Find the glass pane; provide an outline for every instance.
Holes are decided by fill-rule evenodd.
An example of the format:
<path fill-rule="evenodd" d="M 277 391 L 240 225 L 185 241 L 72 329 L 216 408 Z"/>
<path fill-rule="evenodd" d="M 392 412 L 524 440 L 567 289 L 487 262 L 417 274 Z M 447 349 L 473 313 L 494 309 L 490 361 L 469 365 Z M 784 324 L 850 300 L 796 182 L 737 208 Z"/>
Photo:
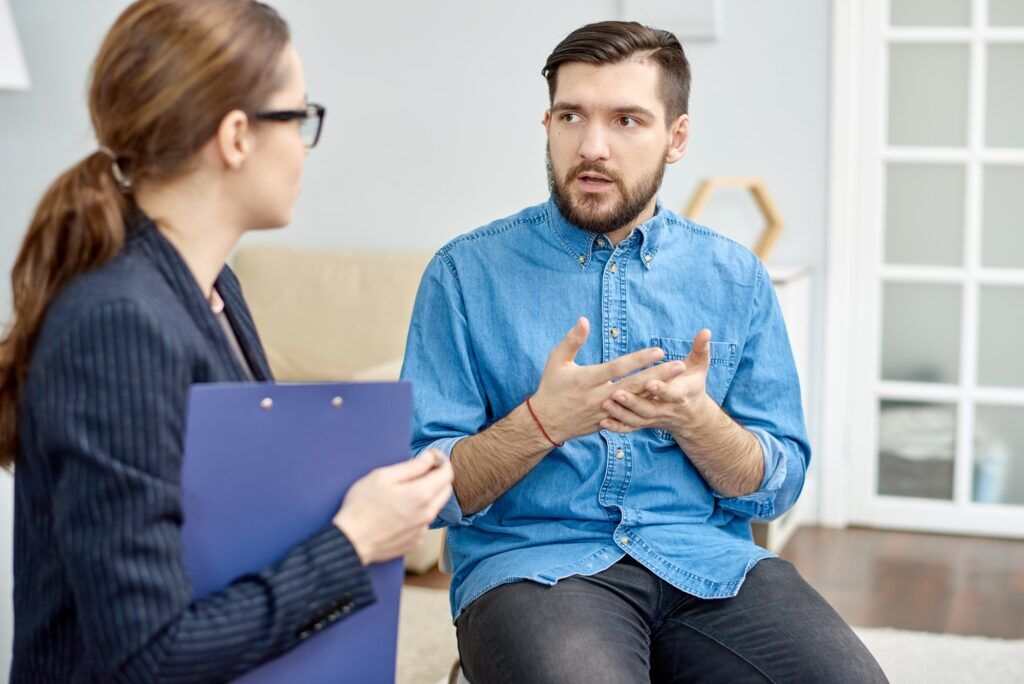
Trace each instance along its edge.
<path fill-rule="evenodd" d="M 889 115 L 889 142 L 894 145 L 950 146 L 964 146 L 967 142 L 968 47 L 964 45 L 891 45 L 890 50 Z"/>
<path fill-rule="evenodd" d="M 956 406 L 951 404 L 938 404 L 886 401 L 881 401 L 879 415 L 878 494 L 883 495 L 952 500 L 954 460 L 956 437 Z"/>
<path fill-rule="evenodd" d="M 1021 231 L 1024 226 L 1024 203 L 1020 200 L 1024 192 L 1024 166 L 987 166 L 984 170 L 984 191 L 982 249 L 982 264 L 987 267 L 1024 268 L 1024 236 Z"/>
<path fill-rule="evenodd" d="M 887 263 L 938 265 L 963 265 L 963 226 L 965 191 L 965 169 L 963 165 L 905 164 L 889 164 L 887 172 L 885 259 Z"/>
<path fill-rule="evenodd" d="M 1022 74 L 1024 74 L 1024 45 L 989 45 L 988 50 L 986 121 L 985 141 L 987 146 L 998 147 L 1024 147 L 1024 127 L 1021 123 L 1024 119 L 1024 87 L 1022 87 Z"/>
<path fill-rule="evenodd" d="M 1024 26 L 1024 3 L 1020 0 L 989 0 L 988 14 L 989 24 L 993 26 Z"/>
<path fill-rule="evenodd" d="M 978 502 L 989 503 L 1024 504 L 1024 406 L 992 406 L 978 405 L 976 411 L 973 499 Z"/>
<path fill-rule="evenodd" d="M 1024 353 L 1021 348 L 1024 337 L 1024 287 L 1006 286 L 983 286 L 980 290 L 979 329 L 978 348 L 979 352 L 978 369 L 978 384 L 987 386 L 1024 388 Z"/>
<path fill-rule="evenodd" d="M 956 384 L 959 378 L 959 361 L 962 289 L 959 285 L 902 283 L 886 283 L 883 288 L 882 375 L 883 380 Z"/>
<path fill-rule="evenodd" d="M 890 19 L 892 26 L 967 26 L 970 20 L 970 0 L 891 0 L 891 8 Z"/>

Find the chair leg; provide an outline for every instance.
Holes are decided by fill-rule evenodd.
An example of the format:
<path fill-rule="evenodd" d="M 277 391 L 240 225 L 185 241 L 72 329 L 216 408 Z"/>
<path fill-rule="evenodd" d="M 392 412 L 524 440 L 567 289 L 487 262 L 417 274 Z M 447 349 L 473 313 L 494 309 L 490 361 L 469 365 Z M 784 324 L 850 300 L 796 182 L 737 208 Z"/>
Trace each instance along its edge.
<path fill-rule="evenodd" d="M 457 659 L 454 663 L 449 674 L 448 680 L 448 684 L 458 684 L 460 679 L 461 671 L 460 661 Z"/>

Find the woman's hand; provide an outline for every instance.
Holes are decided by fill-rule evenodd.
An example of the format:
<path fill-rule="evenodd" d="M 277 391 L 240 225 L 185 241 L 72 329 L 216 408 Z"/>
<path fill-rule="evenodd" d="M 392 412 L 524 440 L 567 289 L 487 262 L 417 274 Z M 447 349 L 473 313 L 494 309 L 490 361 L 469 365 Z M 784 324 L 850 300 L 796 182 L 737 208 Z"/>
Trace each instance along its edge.
<path fill-rule="evenodd" d="M 415 550 L 432 522 L 452 495 L 453 472 L 451 465 L 442 453 L 436 450 L 430 450 L 415 458 L 392 466 L 378 468 L 356 482 L 350 487 L 338 512 L 333 519 L 333 524 L 346 535 L 364 565 L 393 559 Z"/>

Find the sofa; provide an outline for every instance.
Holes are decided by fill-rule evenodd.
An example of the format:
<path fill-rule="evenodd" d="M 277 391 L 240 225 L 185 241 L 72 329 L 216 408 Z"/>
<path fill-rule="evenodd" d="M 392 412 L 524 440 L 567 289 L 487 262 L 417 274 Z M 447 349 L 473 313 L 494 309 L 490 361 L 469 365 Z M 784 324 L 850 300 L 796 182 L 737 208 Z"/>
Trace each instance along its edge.
<path fill-rule="evenodd" d="M 391 381 L 399 378 L 409 321 L 420 279 L 432 252 L 368 251 L 306 249 L 272 245 L 256 245 L 239 248 L 231 264 L 241 283 L 276 379 L 281 382 L 326 381 Z M 405 558 L 407 571 L 421 573 L 435 567 L 442 545 L 442 531 L 431 530 L 418 550 Z"/>

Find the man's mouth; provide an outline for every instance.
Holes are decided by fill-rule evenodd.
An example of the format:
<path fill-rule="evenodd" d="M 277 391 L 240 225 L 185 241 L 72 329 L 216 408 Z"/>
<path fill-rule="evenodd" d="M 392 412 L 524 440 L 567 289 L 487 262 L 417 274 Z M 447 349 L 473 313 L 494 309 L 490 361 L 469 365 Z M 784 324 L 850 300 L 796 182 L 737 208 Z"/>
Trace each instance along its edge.
<path fill-rule="evenodd" d="M 608 177 L 602 174 L 590 172 L 585 172 L 577 175 L 577 180 L 582 189 L 589 191 L 600 191 L 614 185 L 614 181 Z"/>

